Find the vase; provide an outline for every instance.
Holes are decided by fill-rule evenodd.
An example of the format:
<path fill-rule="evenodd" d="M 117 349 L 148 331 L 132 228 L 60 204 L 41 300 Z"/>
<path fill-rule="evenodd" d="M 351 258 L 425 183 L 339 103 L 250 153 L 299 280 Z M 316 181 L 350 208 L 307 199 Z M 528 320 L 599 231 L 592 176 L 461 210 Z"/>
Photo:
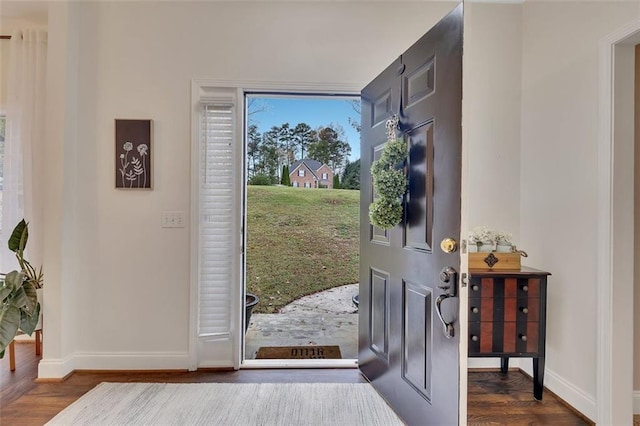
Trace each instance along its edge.
<path fill-rule="evenodd" d="M 483 242 L 479 247 L 478 251 L 481 252 L 490 252 L 494 251 L 495 246 L 493 243 L 489 243 Z"/>
<path fill-rule="evenodd" d="M 512 245 L 510 244 L 497 244 L 496 249 L 497 252 L 505 253 L 509 253 L 513 251 L 512 249 Z"/>

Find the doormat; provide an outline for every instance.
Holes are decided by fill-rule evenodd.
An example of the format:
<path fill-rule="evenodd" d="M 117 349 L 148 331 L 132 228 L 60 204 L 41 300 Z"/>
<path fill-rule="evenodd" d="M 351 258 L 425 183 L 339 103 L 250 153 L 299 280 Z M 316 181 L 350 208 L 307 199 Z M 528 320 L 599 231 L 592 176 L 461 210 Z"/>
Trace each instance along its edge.
<path fill-rule="evenodd" d="M 327 345 L 325 346 L 278 346 L 260 347 L 257 352 L 255 359 L 340 359 L 342 358 L 339 346 L 335 345 Z"/>

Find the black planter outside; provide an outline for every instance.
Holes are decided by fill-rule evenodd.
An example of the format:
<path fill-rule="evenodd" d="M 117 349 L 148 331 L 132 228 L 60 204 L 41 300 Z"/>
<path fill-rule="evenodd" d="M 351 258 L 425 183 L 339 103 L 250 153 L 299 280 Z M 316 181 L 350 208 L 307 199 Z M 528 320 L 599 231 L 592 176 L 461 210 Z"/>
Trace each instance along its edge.
<path fill-rule="evenodd" d="M 251 293 L 246 293 L 245 302 L 245 333 L 247 330 L 249 325 L 252 312 L 253 308 L 258 304 L 259 300 L 258 296 Z"/>

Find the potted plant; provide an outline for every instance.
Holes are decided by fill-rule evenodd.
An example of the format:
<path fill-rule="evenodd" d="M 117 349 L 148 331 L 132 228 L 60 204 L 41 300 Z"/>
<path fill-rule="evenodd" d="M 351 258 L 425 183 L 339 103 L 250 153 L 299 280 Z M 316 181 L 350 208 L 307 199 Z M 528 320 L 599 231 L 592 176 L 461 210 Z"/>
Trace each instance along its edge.
<path fill-rule="evenodd" d="M 513 250 L 512 238 L 512 234 L 503 232 L 498 232 L 496 235 L 496 252 L 512 252 Z"/>
<path fill-rule="evenodd" d="M 486 226 L 480 226 L 473 229 L 470 233 L 468 239 L 469 240 L 468 251 L 473 252 L 479 251 L 482 252 L 490 252 L 494 250 L 495 246 L 495 232 L 490 228 Z"/>
<path fill-rule="evenodd" d="M 246 292 L 245 297 L 245 333 L 249 326 L 250 320 L 252 313 L 253 309 L 259 302 L 259 297 L 252 293 Z"/>
<path fill-rule="evenodd" d="M 31 335 L 37 327 L 40 317 L 41 306 L 38 300 L 37 290 L 42 288 L 43 280 L 42 267 L 38 271 L 23 257 L 28 238 L 28 225 L 23 219 L 14 229 L 8 242 L 8 247 L 15 254 L 21 269 L 19 272 L 15 270 L 5 274 L 1 274 L 0 283 L 0 359 L 4 356 L 6 348 L 20 331 L 26 334 Z"/>

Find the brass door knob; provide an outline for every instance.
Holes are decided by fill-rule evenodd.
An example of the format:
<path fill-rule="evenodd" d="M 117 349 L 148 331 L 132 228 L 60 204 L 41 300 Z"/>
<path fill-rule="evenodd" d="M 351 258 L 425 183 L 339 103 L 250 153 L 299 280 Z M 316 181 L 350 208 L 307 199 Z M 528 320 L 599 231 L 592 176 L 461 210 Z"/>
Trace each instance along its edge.
<path fill-rule="evenodd" d="M 440 246 L 443 252 L 448 253 L 452 253 L 456 251 L 457 249 L 457 243 L 455 239 L 451 238 L 446 238 L 441 241 Z"/>

